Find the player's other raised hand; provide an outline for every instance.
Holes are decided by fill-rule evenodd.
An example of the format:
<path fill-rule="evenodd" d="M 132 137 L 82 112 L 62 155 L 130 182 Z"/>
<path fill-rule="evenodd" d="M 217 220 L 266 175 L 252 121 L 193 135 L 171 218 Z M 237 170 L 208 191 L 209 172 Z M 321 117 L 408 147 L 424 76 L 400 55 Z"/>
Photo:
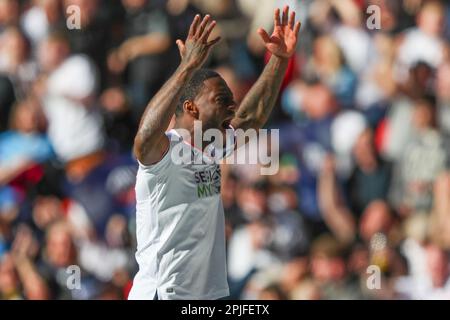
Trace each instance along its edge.
<path fill-rule="evenodd" d="M 298 34 L 301 26 L 300 22 L 295 23 L 295 12 L 292 12 L 289 16 L 289 6 L 285 6 L 283 10 L 282 16 L 280 19 L 280 9 L 276 9 L 274 15 L 274 30 L 271 36 L 262 28 L 258 28 L 258 33 L 264 42 L 267 49 L 273 54 L 281 58 L 290 58 L 294 54 L 298 39 Z"/>
<path fill-rule="evenodd" d="M 202 67 L 206 60 L 212 47 L 220 40 L 220 36 L 212 40 L 209 40 L 210 35 L 216 25 L 216 21 L 210 22 L 210 15 L 206 15 L 202 21 L 200 15 L 196 15 L 190 27 L 188 36 L 185 42 L 178 40 L 176 42 L 178 46 L 182 60 L 182 64 L 188 67 L 197 69 Z"/>

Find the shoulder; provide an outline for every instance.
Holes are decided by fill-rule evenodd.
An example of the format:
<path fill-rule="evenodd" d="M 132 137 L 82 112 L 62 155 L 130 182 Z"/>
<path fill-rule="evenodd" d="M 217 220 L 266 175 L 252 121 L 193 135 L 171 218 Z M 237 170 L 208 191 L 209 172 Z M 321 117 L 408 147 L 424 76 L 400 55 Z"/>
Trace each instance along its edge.
<path fill-rule="evenodd" d="M 139 165 L 139 170 L 149 173 L 161 173 L 167 170 L 171 167 L 172 163 L 172 151 L 175 145 L 181 142 L 182 140 L 178 134 L 172 130 L 164 133 L 168 140 L 168 145 L 167 149 L 162 156 L 161 160 L 158 161 L 150 165 L 143 164 L 139 159 L 136 159 Z"/>

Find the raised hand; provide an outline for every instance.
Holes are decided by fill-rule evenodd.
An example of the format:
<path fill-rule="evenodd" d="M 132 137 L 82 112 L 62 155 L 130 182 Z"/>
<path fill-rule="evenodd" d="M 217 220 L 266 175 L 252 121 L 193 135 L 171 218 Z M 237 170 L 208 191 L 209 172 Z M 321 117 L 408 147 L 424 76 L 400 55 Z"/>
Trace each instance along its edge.
<path fill-rule="evenodd" d="M 210 22 L 210 15 L 206 15 L 200 23 L 201 18 L 200 15 L 196 15 L 190 27 L 188 36 L 185 42 L 178 40 L 176 42 L 178 46 L 182 60 L 182 64 L 192 68 L 200 68 L 206 60 L 212 47 L 220 40 L 220 36 L 210 41 L 207 40 L 216 25 L 216 21 Z"/>
<path fill-rule="evenodd" d="M 274 30 L 271 36 L 262 28 L 258 29 L 258 33 L 264 42 L 267 49 L 273 54 L 281 58 L 290 58 L 294 54 L 298 39 L 298 34 L 301 26 L 300 22 L 295 23 L 295 12 L 292 12 L 289 17 L 289 6 L 285 6 L 283 10 L 282 18 L 280 20 L 280 9 L 275 9 L 274 20 Z"/>

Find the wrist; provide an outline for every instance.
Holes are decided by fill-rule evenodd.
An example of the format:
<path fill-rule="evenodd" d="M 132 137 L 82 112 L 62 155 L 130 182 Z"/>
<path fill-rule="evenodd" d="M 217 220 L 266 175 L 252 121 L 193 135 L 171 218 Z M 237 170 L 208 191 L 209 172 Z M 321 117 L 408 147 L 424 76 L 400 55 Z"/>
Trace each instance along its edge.
<path fill-rule="evenodd" d="M 282 57 L 272 54 L 268 63 L 269 68 L 270 68 L 277 72 L 283 72 L 287 69 L 289 61 L 290 58 Z"/>
<path fill-rule="evenodd" d="M 190 78 L 193 74 L 198 68 L 190 64 L 189 64 L 182 62 L 179 66 L 176 72 L 176 75 L 177 73 L 179 79 L 181 79 Z"/>
<path fill-rule="evenodd" d="M 182 61 L 179 66 L 179 70 L 181 70 L 187 72 L 193 72 L 199 69 L 200 69 L 200 67 L 193 63 L 189 63 L 189 62 Z"/>
<path fill-rule="evenodd" d="M 286 64 L 287 65 L 290 59 L 290 57 L 279 56 L 272 53 L 271 60 L 274 60 L 274 62 L 280 65 Z"/>

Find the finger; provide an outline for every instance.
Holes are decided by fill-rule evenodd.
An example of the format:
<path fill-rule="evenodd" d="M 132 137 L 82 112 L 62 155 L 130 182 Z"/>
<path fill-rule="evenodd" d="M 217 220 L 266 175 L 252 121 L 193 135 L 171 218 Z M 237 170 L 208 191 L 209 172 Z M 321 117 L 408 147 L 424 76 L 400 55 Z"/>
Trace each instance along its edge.
<path fill-rule="evenodd" d="M 201 38 L 201 40 L 206 41 L 207 41 L 212 31 L 215 27 L 216 25 L 216 21 L 212 21 L 204 33 Z"/>
<path fill-rule="evenodd" d="M 297 35 L 298 35 L 299 32 L 301 27 L 301 22 L 297 22 L 295 26 L 294 32 L 296 36 Z"/>
<path fill-rule="evenodd" d="M 184 45 L 184 44 L 182 40 L 178 39 L 177 41 L 176 39 L 176 43 L 179 49 L 181 50 L 182 47 L 183 49 Z"/>
<path fill-rule="evenodd" d="M 200 25 L 196 34 L 196 35 L 199 39 L 202 35 L 209 21 L 210 17 L 210 15 L 206 15 Z"/>
<path fill-rule="evenodd" d="M 207 47 L 209 47 L 213 46 L 218 43 L 221 39 L 220 35 L 219 37 L 216 38 L 207 43 Z"/>
<path fill-rule="evenodd" d="M 177 45 L 179 49 L 180 53 L 180 54 L 183 58 L 184 54 L 185 48 L 184 44 L 182 40 L 178 39 L 176 42 Z"/>
<path fill-rule="evenodd" d="M 288 24 L 289 10 L 289 6 L 285 6 L 283 10 L 282 19 L 282 25 L 285 26 Z"/>
<path fill-rule="evenodd" d="M 289 22 L 289 26 L 291 30 L 294 30 L 295 22 L 295 18 L 296 14 L 295 11 L 293 11 L 290 16 Z"/>
<path fill-rule="evenodd" d="M 194 19 L 190 27 L 189 33 L 189 37 L 192 37 L 196 33 L 199 21 L 200 21 L 200 15 L 197 14 Z"/>
<path fill-rule="evenodd" d="M 280 26 L 281 22 L 280 21 L 280 10 L 278 7 L 275 11 L 274 16 L 274 25 L 276 26 Z"/>
<path fill-rule="evenodd" d="M 270 37 L 266 31 L 264 29 L 260 28 L 259 28 L 257 32 L 261 36 L 262 40 L 266 43 L 270 43 L 271 41 Z"/>

